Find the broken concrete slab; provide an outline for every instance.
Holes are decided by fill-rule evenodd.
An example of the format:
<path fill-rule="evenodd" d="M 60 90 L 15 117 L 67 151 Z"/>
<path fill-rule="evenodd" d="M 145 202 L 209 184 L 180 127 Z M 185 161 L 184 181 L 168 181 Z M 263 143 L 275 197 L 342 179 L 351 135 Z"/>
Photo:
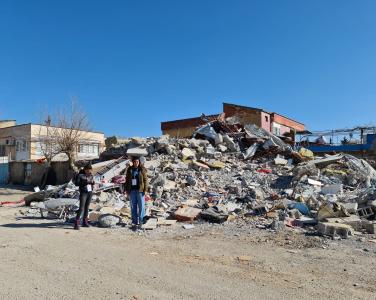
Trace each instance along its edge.
<path fill-rule="evenodd" d="M 336 162 L 337 162 L 343 158 L 343 155 L 341 154 L 337 154 L 339 155 L 334 155 L 328 156 L 324 158 L 316 159 L 309 162 L 308 164 L 313 165 L 314 165 L 319 168 L 323 168 L 327 166 Z"/>
<path fill-rule="evenodd" d="M 221 223 L 226 222 L 229 216 L 228 213 L 225 212 L 220 208 L 216 206 L 213 206 L 201 212 L 201 218 L 210 222 L 217 223 Z"/>
<path fill-rule="evenodd" d="M 233 139 L 226 134 L 224 135 L 223 136 L 223 141 L 230 151 L 239 151 L 239 147 L 238 144 L 235 143 Z"/>
<path fill-rule="evenodd" d="M 249 147 L 243 155 L 244 160 L 245 159 L 249 159 L 252 158 L 255 154 L 259 147 L 259 144 L 257 143 L 255 143 Z"/>
<path fill-rule="evenodd" d="M 328 223 L 332 223 L 343 224 L 351 226 L 355 231 L 361 231 L 363 228 L 364 227 L 362 221 L 359 217 L 360 216 L 352 215 L 348 217 L 336 218 L 328 218 L 327 221 Z"/>
<path fill-rule="evenodd" d="M 343 185 L 341 184 L 330 184 L 332 185 L 327 185 L 321 188 L 321 193 L 325 195 L 331 194 L 329 195 L 332 195 L 341 194 L 343 190 Z"/>
<path fill-rule="evenodd" d="M 178 210 L 174 212 L 174 216 L 176 220 L 181 221 L 192 221 L 196 219 L 199 215 L 201 213 L 201 209 L 196 208 L 192 207 L 182 207 L 178 209 Z"/>
<path fill-rule="evenodd" d="M 158 223 L 158 219 L 156 218 L 151 218 L 147 220 L 146 223 L 141 226 L 142 229 L 148 230 L 152 230 L 157 228 Z"/>
<path fill-rule="evenodd" d="M 166 226 L 171 226 L 176 224 L 177 222 L 177 220 L 170 220 L 162 218 L 158 218 L 157 225 Z"/>
<path fill-rule="evenodd" d="M 190 229 L 194 229 L 196 227 L 192 224 L 184 224 L 182 227 L 185 229 L 190 230 Z"/>
<path fill-rule="evenodd" d="M 358 203 L 354 202 L 356 203 L 346 203 L 340 202 L 341 205 L 351 214 L 357 214 L 358 207 Z"/>
<path fill-rule="evenodd" d="M 277 165 L 286 165 L 288 164 L 288 160 L 287 160 L 284 158 L 278 155 L 274 160 L 274 164 Z"/>
<path fill-rule="evenodd" d="M 196 157 L 196 152 L 191 149 L 187 148 L 183 148 L 181 152 L 183 159 L 195 159 Z"/>
<path fill-rule="evenodd" d="M 147 156 L 149 154 L 147 150 L 148 149 L 137 147 L 136 148 L 132 148 L 127 150 L 127 155 L 132 157 L 136 157 Z"/>

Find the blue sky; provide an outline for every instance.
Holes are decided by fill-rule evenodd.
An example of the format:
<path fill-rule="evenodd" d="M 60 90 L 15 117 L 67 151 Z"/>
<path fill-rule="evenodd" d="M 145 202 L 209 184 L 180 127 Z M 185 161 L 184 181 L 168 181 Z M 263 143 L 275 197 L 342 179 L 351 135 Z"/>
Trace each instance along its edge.
<path fill-rule="evenodd" d="M 160 135 L 160 121 L 221 112 L 223 102 L 253 106 L 280 113 L 303 122 L 312 130 L 348 127 L 367 124 L 376 124 L 376 1 L 322 0 L 267 0 L 253 1 L 189 0 L 85 1 L 81 0 L 69 1 L 14 1 L 1 0 L 0 5 L 0 119 L 17 119 L 18 123 L 38 122 L 42 111 L 66 105 L 71 97 L 77 98 L 87 111 L 93 128 L 108 135 L 143 136 Z"/>

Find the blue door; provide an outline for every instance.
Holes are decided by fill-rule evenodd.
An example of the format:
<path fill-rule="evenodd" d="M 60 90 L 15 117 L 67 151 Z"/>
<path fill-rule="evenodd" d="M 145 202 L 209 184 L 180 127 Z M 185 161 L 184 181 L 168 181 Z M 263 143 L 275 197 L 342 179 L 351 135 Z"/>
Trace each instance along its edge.
<path fill-rule="evenodd" d="M 9 172 L 9 168 L 8 157 L 0 157 L 0 184 L 5 184 L 8 182 Z"/>

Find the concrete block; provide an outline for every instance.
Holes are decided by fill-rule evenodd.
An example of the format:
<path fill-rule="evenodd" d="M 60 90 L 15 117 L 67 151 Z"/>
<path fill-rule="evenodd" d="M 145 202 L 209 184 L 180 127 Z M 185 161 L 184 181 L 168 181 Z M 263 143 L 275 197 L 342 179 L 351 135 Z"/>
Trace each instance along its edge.
<path fill-rule="evenodd" d="M 348 213 L 352 214 L 356 214 L 358 209 L 358 203 L 340 203 L 347 211 Z"/>
<path fill-rule="evenodd" d="M 332 237 L 339 236 L 346 239 L 347 238 L 354 235 L 355 233 L 354 229 L 349 225 L 336 223 L 324 222 L 319 222 L 317 228 L 319 233 L 323 235 L 331 236 Z"/>
<path fill-rule="evenodd" d="M 376 234 L 376 221 L 374 221 L 362 220 L 362 224 L 364 229 L 365 229 L 367 233 L 372 234 Z"/>
<path fill-rule="evenodd" d="M 357 211 L 358 215 L 362 218 L 367 218 L 374 215 L 373 209 L 372 208 L 368 206 L 369 207 L 363 207 L 358 209 Z"/>

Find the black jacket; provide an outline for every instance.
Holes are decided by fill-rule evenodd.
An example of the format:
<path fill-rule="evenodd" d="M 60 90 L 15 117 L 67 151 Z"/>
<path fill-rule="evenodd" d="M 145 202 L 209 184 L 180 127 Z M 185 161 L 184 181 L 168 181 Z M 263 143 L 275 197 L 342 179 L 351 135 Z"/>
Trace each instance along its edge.
<path fill-rule="evenodd" d="M 94 179 L 92 175 L 88 175 L 80 173 L 80 174 L 76 175 L 78 176 L 77 181 L 79 188 L 80 192 L 88 192 L 87 189 L 87 185 L 89 185 L 90 184 L 93 191 L 94 181 Z"/>

